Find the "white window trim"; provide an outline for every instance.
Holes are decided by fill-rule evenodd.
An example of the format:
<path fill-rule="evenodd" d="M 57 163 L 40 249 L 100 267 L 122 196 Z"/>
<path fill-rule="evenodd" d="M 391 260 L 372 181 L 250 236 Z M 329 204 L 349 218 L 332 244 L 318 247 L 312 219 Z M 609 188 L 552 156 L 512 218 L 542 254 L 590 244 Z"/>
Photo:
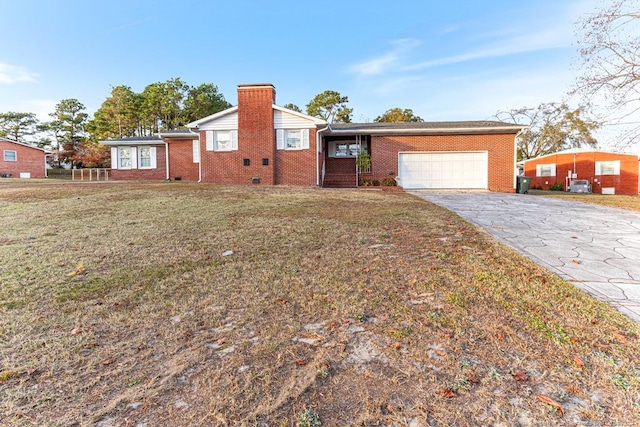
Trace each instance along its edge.
<path fill-rule="evenodd" d="M 304 150 L 309 149 L 309 129 L 276 129 L 276 148 L 279 150 L 293 151 Z M 289 132 L 300 132 L 300 146 L 296 147 L 287 147 L 287 141 Z"/>
<path fill-rule="evenodd" d="M 224 152 L 237 151 L 238 149 L 238 130 L 210 130 L 206 132 L 206 140 L 205 147 L 206 151 Z M 218 146 L 218 137 L 222 134 L 229 134 L 229 147 L 223 149 Z"/>
<path fill-rule="evenodd" d="M 556 166 L 555 162 L 550 164 L 537 164 L 536 167 L 536 176 L 539 177 L 555 177 L 556 175 Z M 550 173 L 548 174 L 543 174 L 543 171 L 547 169 L 549 169 Z"/>
<path fill-rule="evenodd" d="M 157 152 L 156 147 L 152 146 L 142 146 L 137 149 L 138 162 L 137 160 L 138 169 L 157 169 Z M 144 166 L 146 167 L 141 166 L 142 164 L 142 150 L 148 148 L 150 152 L 150 166 Z"/>
<path fill-rule="evenodd" d="M 3 150 L 3 160 L 6 162 L 17 162 L 17 150 Z M 7 156 L 8 153 L 13 153 L 13 159 L 8 159 Z"/>
<path fill-rule="evenodd" d="M 612 175 L 620 175 L 620 160 L 611 160 L 609 161 L 595 161 L 595 176 Z M 603 169 L 613 169 L 613 173 L 603 173 Z M 609 171 L 604 171 L 607 172 Z"/>
<path fill-rule="evenodd" d="M 357 141 L 355 140 L 347 140 L 343 141 L 331 141 L 329 144 L 329 157 L 334 158 L 350 159 L 357 158 L 357 154 L 355 155 L 337 156 L 336 153 L 336 146 L 342 144 L 357 145 Z M 363 143 L 361 143 L 361 149 L 362 147 L 366 148 L 366 145 Z"/>
<path fill-rule="evenodd" d="M 128 170 L 140 169 L 143 170 L 157 169 L 157 147 L 153 146 L 144 146 L 140 147 L 132 146 L 119 146 L 111 148 L 111 169 Z M 150 166 L 146 167 L 140 167 L 141 161 L 141 148 L 150 148 Z M 121 166 L 121 149 L 130 149 L 130 166 Z"/>
<path fill-rule="evenodd" d="M 117 169 L 126 170 L 135 169 L 134 165 L 135 161 L 134 160 L 136 156 L 135 152 L 134 147 L 126 146 L 117 147 L 117 160 L 116 158 Z M 130 164 L 127 166 L 122 166 L 121 162 L 123 158 L 121 153 L 123 149 L 129 149 L 129 156 Z"/>

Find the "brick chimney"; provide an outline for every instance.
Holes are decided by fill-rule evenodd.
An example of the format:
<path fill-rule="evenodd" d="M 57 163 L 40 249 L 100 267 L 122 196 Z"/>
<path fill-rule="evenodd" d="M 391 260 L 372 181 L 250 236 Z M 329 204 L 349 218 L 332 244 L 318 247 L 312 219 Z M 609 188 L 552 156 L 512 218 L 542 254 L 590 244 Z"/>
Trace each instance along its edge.
<path fill-rule="evenodd" d="M 276 138 L 274 126 L 274 116 L 272 106 L 275 102 L 275 87 L 267 82 L 257 84 L 238 84 L 238 154 L 243 158 L 242 181 L 246 180 L 248 184 L 252 182 L 256 183 L 258 178 L 260 184 L 275 185 L 274 165 L 276 150 Z"/>

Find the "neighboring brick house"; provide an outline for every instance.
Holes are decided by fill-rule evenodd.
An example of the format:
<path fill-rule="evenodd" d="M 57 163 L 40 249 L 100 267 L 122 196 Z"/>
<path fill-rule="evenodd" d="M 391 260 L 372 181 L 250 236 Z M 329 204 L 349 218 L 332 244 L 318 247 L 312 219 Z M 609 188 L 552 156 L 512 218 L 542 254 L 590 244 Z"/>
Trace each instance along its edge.
<path fill-rule="evenodd" d="M 468 188 L 510 192 L 515 189 L 515 135 L 526 126 L 490 121 L 408 123 L 328 124 L 323 120 L 275 105 L 275 87 L 270 84 L 238 85 L 238 105 L 188 124 L 186 130 L 162 133 L 152 138 L 132 138 L 103 142 L 112 146 L 112 179 L 173 179 L 226 184 L 246 184 L 354 187 L 363 182 L 372 183 L 388 177 L 396 178 L 401 186 L 408 188 Z M 366 151 L 370 156 L 370 167 L 365 170 L 356 169 L 357 154 Z"/>
<path fill-rule="evenodd" d="M 524 175 L 531 178 L 530 187 L 548 189 L 555 184 L 560 184 L 563 190 L 568 190 L 571 180 L 576 179 L 591 181 L 593 193 L 610 194 L 637 195 L 639 190 L 639 160 L 638 155 L 601 151 L 589 149 L 570 149 L 524 161 Z"/>
<path fill-rule="evenodd" d="M 51 153 L 43 149 L 25 143 L 19 142 L 6 138 L 0 138 L 0 177 L 4 177 L 8 176 L 26 178 L 42 178 L 47 177 L 46 162 L 46 156 Z"/>

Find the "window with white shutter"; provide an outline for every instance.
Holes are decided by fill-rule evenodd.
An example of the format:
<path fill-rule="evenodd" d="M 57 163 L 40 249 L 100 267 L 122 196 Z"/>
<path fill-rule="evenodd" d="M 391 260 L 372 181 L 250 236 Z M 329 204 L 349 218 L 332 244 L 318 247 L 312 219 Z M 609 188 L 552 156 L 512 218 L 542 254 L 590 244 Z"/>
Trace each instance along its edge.
<path fill-rule="evenodd" d="M 220 130 L 216 131 L 206 131 L 206 151 L 233 151 L 238 150 L 238 135 L 237 130 Z"/>
<path fill-rule="evenodd" d="M 309 129 L 278 129 L 276 132 L 276 148 L 279 150 L 294 150 L 309 149 Z"/>

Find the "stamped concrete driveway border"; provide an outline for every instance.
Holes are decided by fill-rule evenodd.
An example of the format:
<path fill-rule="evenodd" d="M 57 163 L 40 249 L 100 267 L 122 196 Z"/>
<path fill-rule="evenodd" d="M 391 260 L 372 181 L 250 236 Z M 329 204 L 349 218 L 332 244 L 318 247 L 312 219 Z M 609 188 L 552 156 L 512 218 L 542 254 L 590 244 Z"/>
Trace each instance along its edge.
<path fill-rule="evenodd" d="M 451 191 L 413 190 L 407 192 L 449 209 L 537 263 L 600 300 L 606 302 L 631 319 L 640 323 L 640 214 L 625 210 L 594 205 L 585 203 L 531 195 L 480 191 Z"/>

